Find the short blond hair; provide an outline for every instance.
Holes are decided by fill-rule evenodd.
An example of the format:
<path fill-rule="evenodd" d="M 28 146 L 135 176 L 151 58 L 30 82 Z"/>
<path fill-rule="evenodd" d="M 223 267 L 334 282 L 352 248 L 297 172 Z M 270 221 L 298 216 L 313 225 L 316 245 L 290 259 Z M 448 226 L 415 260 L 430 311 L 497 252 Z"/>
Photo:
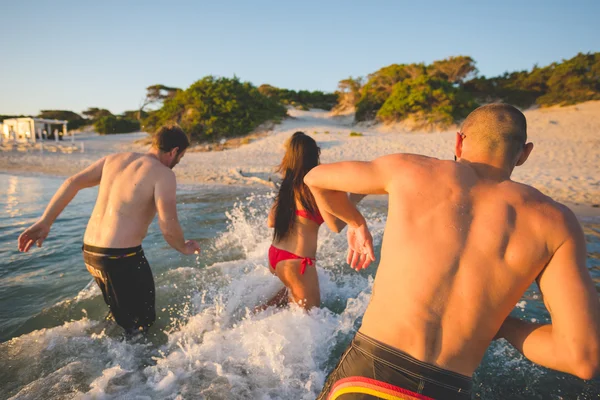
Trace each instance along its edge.
<path fill-rule="evenodd" d="M 520 150 L 527 141 L 527 125 L 525 115 L 512 105 L 500 103 L 495 103 L 482 106 L 470 113 L 463 123 L 461 131 L 469 140 L 473 140 L 485 149 L 494 152 L 503 151 L 510 155 L 515 155 Z"/>

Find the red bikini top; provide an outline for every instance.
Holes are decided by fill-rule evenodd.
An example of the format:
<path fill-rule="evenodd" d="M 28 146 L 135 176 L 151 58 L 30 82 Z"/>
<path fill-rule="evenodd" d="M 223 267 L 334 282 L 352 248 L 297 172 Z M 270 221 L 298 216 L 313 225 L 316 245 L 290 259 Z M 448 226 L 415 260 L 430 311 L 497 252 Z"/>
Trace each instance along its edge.
<path fill-rule="evenodd" d="M 296 210 L 296 215 L 313 221 L 319 225 L 321 225 L 324 221 L 319 211 L 317 210 L 315 215 L 306 210 Z"/>

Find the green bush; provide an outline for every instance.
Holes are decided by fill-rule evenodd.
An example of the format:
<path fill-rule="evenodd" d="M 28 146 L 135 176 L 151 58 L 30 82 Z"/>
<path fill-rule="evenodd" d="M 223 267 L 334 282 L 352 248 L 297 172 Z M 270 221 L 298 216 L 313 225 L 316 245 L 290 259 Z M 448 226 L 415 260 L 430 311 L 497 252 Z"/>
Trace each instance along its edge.
<path fill-rule="evenodd" d="M 507 73 L 501 76 L 488 79 L 484 77 L 475 78 L 465 83 L 464 88 L 472 93 L 479 101 L 503 101 L 524 108 L 537 104 L 542 106 L 565 105 L 591 100 L 600 99 L 600 53 L 588 54 L 581 53 L 572 58 L 544 67 L 534 66 L 531 71 L 522 71 Z"/>
<path fill-rule="evenodd" d="M 351 132 L 350 132 L 349 136 L 352 137 L 362 137 L 363 135 L 362 133 L 353 131 Z"/>
<path fill-rule="evenodd" d="M 90 125 L 94 122 L 93 121 L 82 117 L 82 116 L 74 112 L 66 110 L 42 110 L 38 116 L 40 118 L 49 119 L 64 120 L 68 121 L 68 129 L 77 129 L 83 126 Z"/>
<path fill-rule="evenodd" d="M 238 77 L 230 78 L 219 78 L 208 76 L 191 85 L 188 89 L 178 92 L 171 98 L 165 100 L 161 109 L 150 112 L 143 122 L 145 130 L 152 132 L 167 123 L 177 123 L 193 138 L 199 140 L 214 139 L 244 135 L 250 132 L 263 123 L 269 121 L 279 121 L 287 115 L 286 109 L 278 101 L 263 94 L 254 86 L 250 83 L 240 81 Z"/>
<path fill-rule="evenodd" d="M 258 89 L 261 94 L 276 100 L 285 105 L 289 105 L 300 109 L 306 111 L 312 108 L 316 108 L 326 110 L 331 110 L 338 102 L 338 93 L 327 93 L 320 91 L 309 91 L 303 90 L 297 91 L 278 88 L 267 84 L 263 84 Z"/>
<path fill-rule="evenodd" d="M 112 115 L 110 116 L 105 116 L 98 118 L 94 124 L 95 131 L 100 134 L 114 134 L 135 132 L 140 130 L 140 125 L 139 121 L 118 117 Z"/>
<path fill-rule="evenodd" d="M 393 64 L 383 68 L 368 76 L 368 82 L 361 88 L 361 95 L 355 106 L 356 110 L 355 117 L 355 121 L 364 121 L 374 119 L 378 111 L 383 105 L 391 93 L 395 84 L 404 80 L 424 73 L 424 67 L 420 64 L 413 64 L 409 65 L 401 64 Z"/>
<path fill-rule="evenodd" d="M 443 60 L 434 61 L 431 65 L 427 66 L 427 75 L 445 80 L 451 83 L 462 83 L 467 77 L 476 75 L 477 69 L 475 66 L 475 62 L 471 57 L 465 56 L 454 56 Z"/>
<path fill-rule="evenodd" d="M 471 96 L 459 87 L 452 84 L 446 80 L 425 75 L 422 75 L 414 79 L 407 79 L 395 85 L 392 93 L 377 113 L 377 119 L 383 122 L 401 121 L 407 118 L 412 118 L 416 120 L 445 127 L 450 125 L 455 121 L 464 117 L 477 106 Z"/>
<path fill-rule="evenodd" d="M 580 54 L 559 64 L 552 66 L 550 75 L 546 83 L 547 91 L 535 101 L 538 104 L 544 106 L 559 104 L 564 105 L 574 104 L 585 101 L 600 99 L 600 53 L 590 54 Z"/>
<path fill-rule="evenodd" d="M 354 105 L 356 122 L 376 119 L 387 122 L 397 121 L 410 117 L 428 123 L 440 125 L 448 125 L 457 122 L 478 104 L 501 101 L 525 108 L 535 104 L 546 106 L 557 104 L 566 105 L 600 98 L 600 53 L 580 54 L 570 59 L 544 67 L 534 66 L 531 71 L 517 71 L 490 78 L 478 75 L 474 60 L 467 56 L 457 56 L 434 62 L 430 65 L 418 64 L 395 64 L 382 68 L 369 76 L 365 84 L 361 78 L 356 79 L 350 78 L 339 82 L 339 103 L 337 107 L 342 110 Z"/>

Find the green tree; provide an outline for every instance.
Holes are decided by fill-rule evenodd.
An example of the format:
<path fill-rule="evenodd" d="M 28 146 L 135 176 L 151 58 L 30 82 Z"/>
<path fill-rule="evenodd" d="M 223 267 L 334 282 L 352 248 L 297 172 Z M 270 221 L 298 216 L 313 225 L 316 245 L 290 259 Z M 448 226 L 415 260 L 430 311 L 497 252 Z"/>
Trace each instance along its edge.
<path fill-rule="evenodd" d="M 145 118 L 148 116 L 148 112 L 141 110 L 127 110 L 129 111 L 125 111 L 119 116 L 126 119 L 134 120 L 138 120 L 141 118 Z"/>
<path fill-rule="evenodd" d="M 68 121 L 68 129 L 76 129 L 81 127 L 87 125 L 91 124 L 91 121 L 74 112 L 66 110 L 42 110 L 38 116 L 40 118 L 49 119 L 64 120 Z"/>
<path fill-rule="evenodd" d="M 161 105 L 165 100 L 173 98 L 181 89 L 175 87 L 171 87 L 160 84 L 157 84 L 146 87 L 146 96 L 142 101 L 135 119 L 140 120 L 147 117 L 145 110 L 148 106 L 153 105 Z"/>
<path fill-rule="evenodd" d="M 369 75 L 367 82 L 361 89 L 361 96 L 356 105 L 356 109 L 355 120 L 362 121 L 374 119 L 378 111 L 390 95 L 395 84 L 411 77 L 417 68 L 411 67 L 409 71 L 406 64 L 392 64 L 392 65 L 382 68 L 374 73 Z"/>
<path fill-rule="evenodd" d="M 600 99 L 600 53 L 594 53 L 584 54 L 580 53 L 573 58 L 557 63 L 556 62 L 544 67 L 534 66 L 531 71 L 516 71 L 488 79 L 484 77 L 478 77 L 464 83 L 464 88 L 475 96 L 480 102 L 503 101 L 524 108 L 537 104 L 543 106 L 573 104 L 589 100 Z"/>
<path fill-rule="evenodd" d="M 188 89 L 178 92 L 171 98 L 165 100 L 162 107 L 155 111 L 151 111 L 143 123 L 146 130 L 152 132 L 162 125 L 173 122 L 178 123 L 189 135 L 198 140 L 203 140 L 242 135 L 250 132 L 263 123 L 270 120 L 278 120 L 286 116 L 286 110 L 277 100 L 261 94 L 257 88 L 248 82 L 241 82 L 237 77 L 231 78 L 219 78 L 208 76 L 191 85 Z"/>
<path fill-rule="evenodd" d="M 174 97 L 177 92 L 181 91 L 181 89 L 173 87 L 169 87 L 161 84 L 151 85 L 151 86 L 147 87 L 146 99 L 148 99 L 149 103 L 158 102 Z"/>
<path fill-rule="evenodd" d="M 258 89 L 259 92 L 265 96 L 275 99 L 283 104 L 301 108 L 302 109 L 307 110 L 311 108 L 317 108 L 327 110 L 331 109 L 338 103 L 338 95 L 335 93 L 327 93 L 320 91 L 311 91 L 303 90 L 297 91 L 278 88 L 268 84 L 263 84 Z"/>
<path fill-rule="evenodd" d="M 100 117 L 95 121 L 94 126 L 96 132 L 100 134 L 114 134 L 135 132 L 140 130 L 140 125 L 139 121 L 118 117 L 113 115 L 109 115 Z"/>
<path fill-rule="evenodd" d="M 447 127 L 459 119 L 463 118 L 477 106 L 474 99 L 461 88 L 453 85 L 445 79 L 424 75 L 411 79 L 407 79 L 395 85 L 392 93 L 377 113 L 377 119 L 383 122 L 399 121 L 410 118 L 419 122 L 423 122 L 443 127 Z"/>
<path fill-rule="evenodd" d="M 89 107 L 89 108 L 81 113 L 93 121 L 95 121 L 100 118 L 106 116 L 113 116 L 113 114 L 109 111 L 105 109 L 102 109 L 94 107 Z"/>
<path fill-rule="evenodd" d="M 340 111 L 355 107 L 359 100 L 361 95 L 361 91 L 363 84 L 363 77 L 352 78 L 354 77 L 349 77 L 349 78 L 339 81 L 338 86 L 338 103 L 335 108 Z"/>
<path fill-rule="evenodd" d="M 443 60 L 435 61 L 429 66 L 427 67 L 428 75 L 437 78 L 446 80 L 452 83 L 460 83 L 464 82 L 466 78 L 475 77 L 478 71 L 475 66 L 475 62 L 470 56 L 453 56 Z"/>
<path fill-rule="evenodd" d="M 588 54 L 579 53 L 578 55 L 569 60 L 565 60 L 561 63 L 553 66 L 546 83 L 547 87 L 546 93 L 540 96 L 536 101 L 540 105 L 547 106 L 556 104 L 565 105 L 574 104 L 585 101 L 600 99 L 600 53 Z"/>
<path fill-rule="evenodd" d="M 274 86 L 267 84 L 263 84 L 258 87 L 258 91 L 265 96 L 279 99 L 279 95 L 281 91 L 282 90 Z"/>

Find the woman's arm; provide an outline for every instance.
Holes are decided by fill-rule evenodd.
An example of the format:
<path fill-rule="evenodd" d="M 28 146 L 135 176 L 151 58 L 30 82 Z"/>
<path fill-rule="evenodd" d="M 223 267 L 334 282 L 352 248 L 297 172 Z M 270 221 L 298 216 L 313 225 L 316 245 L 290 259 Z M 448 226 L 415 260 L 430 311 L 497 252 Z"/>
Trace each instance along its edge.
<path fill-rule="evenodd" d="M 275 215 L 276 203 L 274 203 L 271 208 L 269 212 L 267 222 L 267 226 L 270 228 L 274 228 L 275 226 Z"/>

